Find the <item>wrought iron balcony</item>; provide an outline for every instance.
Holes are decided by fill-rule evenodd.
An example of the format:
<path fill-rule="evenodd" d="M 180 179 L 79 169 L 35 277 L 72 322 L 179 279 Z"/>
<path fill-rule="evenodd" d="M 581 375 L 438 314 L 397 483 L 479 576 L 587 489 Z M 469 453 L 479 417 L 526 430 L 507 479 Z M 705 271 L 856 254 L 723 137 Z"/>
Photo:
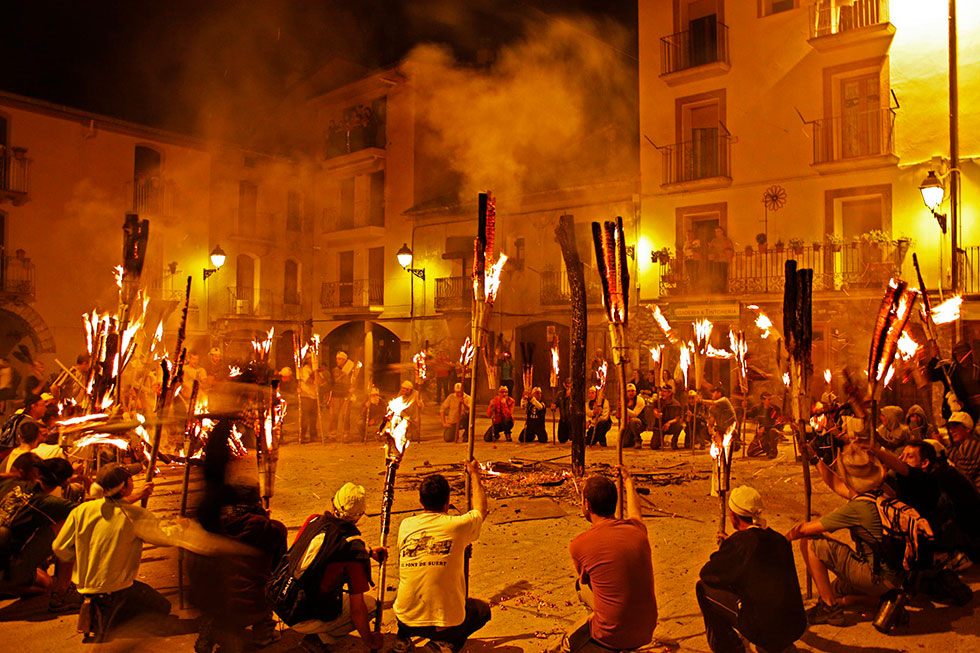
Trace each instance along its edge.
<path fill-rule="evenodd" d="M 662 161 L 662 185 L 667 185 L 716 178 L 731 178 L 730 167 L 730 145 L 732 140 L 730 136 L 709 132 L 706 137 L 686 142 L 661 147 Z"/>
<path fill-rule="evenodd" d="M 819 0 L 810 6 L 810 38 L 815 39 L 843 33 L 877 25 L 883 25 L 889 22 L 887 0 Z"/>
<path fill-rule="evenodd" d="M 16 206 L 28 199 L 30 192 L 30 168 L 31 160 L 26 157 L 26 149 L 13 147 L 7 148 L 0 146 L 0 199 L 10 199 Z"/>
<path fill-rule="evenodd" d="M 711 63 L 729 63 L 728 34 L 728 27 L 720 22 L 707 23 L 701 28 L 690 29 L 661 38 L 661 52 L 662 76 Z"/>
<path fill-rule="evenodd" d="M 436 288 L 435 309 L 440 310 L 470 310 L 473 297 L 473 280 L 469 277 L 436 278 Z"/>
<path fill-rule="evenodd" d="M 33 301 L 35 293 L 35 267 L 29 258 L 14 256 L 3 256 L 0 260 L 0 293 L 4 298 L 22 301 Z"/>
<path fill-rule="evenodd" d="M 567 273 L 562 271 L 542 271 L 540 275 L 540 303 L 544 306 L 549 306 L 569 304 L 571 300 L 570 288 Z M 586 294 L 587 304 L 594 305 L 602 303 L 602 294 L 601 285 L 594 275 L 586 271 Z"/>
<path fill-rule="evenodd" d="M 759 250 L 737 253 L 730 262 L 694 261 L 683 262 L 673 258 L 660 264 L 661 295 L 674 296 L 711 294 L 782 293 L 784 284 L 784 265 L 787 260 L 796 260 L 801 268 L 814 269 L 813 291 L 829 291 L 860 287 L 878 287 L 899 271 L 908 250 L 908 241 L 891 241 L 880 243 L 862 241 L 834 247 L 825 245 Z"/>
<path fill-rule="evenodd" d="M 272 312 L 272 292 L 267 289 L 257 289 L 250 287 L 234 287 L 228 287 L 228 313 L 232 315 L 259 317 L 270 317 Z"/>
<path fill-rule="evenodd" d="M 965 260 L 961 260 L 961 283 L 964 294 L 971 295 L 975 295 L 980 294 L 980 246 L 976 245 L 964 248 L 964 252 Z"/>
<path fill-rule="evenodd" d="M 890 155 L 894 154 L 894 134 L 895 112 L 892 108 L 883 108 L 869 111 L 855 112 L 814 121 L 812 122 L 813 164 L 816 165 L 866 157 Z"/>
<path fill-rule="evenodd" d="M 323 282 L 321 286 L 321 308 L 326 309 L 366 308 L 376 307 L 381 308 L 384 304 L 384 279 L 361 279 L 351 281 Z"/>
<path fill-rule="evenodd" d="M 127 182 L 127 191 L 132 195 L 132 211 L 145 216 L 164 216 L 168 217 L 174 215 L 174 190 L 172 182 L 167 181 L 158 176 L 146 176 Z"/>

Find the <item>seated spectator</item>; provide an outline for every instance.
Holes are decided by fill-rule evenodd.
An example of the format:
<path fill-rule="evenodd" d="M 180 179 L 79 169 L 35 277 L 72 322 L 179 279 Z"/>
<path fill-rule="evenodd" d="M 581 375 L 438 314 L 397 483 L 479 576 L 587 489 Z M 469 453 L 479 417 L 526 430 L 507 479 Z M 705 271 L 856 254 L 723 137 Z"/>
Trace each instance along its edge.
<path fill-rule="evenodd" d="M 773 405 L 771 392 L 762 392 L 761 397 L 761 404 L 753 412 L 757 422 L 756 435 L 748 449 L 747 455 L 752 457 L 763 456 L 774 458 L 778 455 L 778 444 L 781 434 L 778 425 L 781 420 L 779 408 Z"/>
<path fill-rule="evenodd" d="M 101 468 L 91 490 L 96 499 L 81 504 L 70 513 L 52 545 L 53 552 L 62 562 L 74 564 L 72 579 L 84 600 L 79 617 L 79 631 L 85 634 L 86 640 L 103 641 L 112 625 L 143 613 L 167 615 L 171 608 L 169 600 L 147 585 L 136 580 L 144 542 L 165 546 L 179 545 L 202 555 L 253 553 L 251 549 L 203 532 L 199 527 L 164 526 L 152 512 L 131 504 L 152 493 L 153 484 L 146 484 L 138 494 L 133 494 L 133 481 L 128 470 L 122 465 L 110 462 Z"/>
<path fill-rule="evenodd" d="M 18 457 L 15 467 L 19 471 L 28 466 L 34 472 L 23 476 L 37 476 L 38 481 L 9 479 L 0 484 L 0 570 L 2 574 L 0 592 L 21 595 L 32 595 L 50 591 L 49 612 L 63 612 L 78 610 L 82 599 L 70 584 L 72 568 L 71 563 L 56 561 L 54 579 L 46 571 L 52 556 L 52 543 L 74 504 L 58 496 L 73 474 L 72 466 L 65 459 L 42 460 L 34 454 L 28 453 Z"/>
<path fill-rule="evenodd" d="M 623 443 L 623 447 L 629 447 L 640 448 L 642 445 L 642 439 L 641 434 L 646 428 L 643 418 L 644 409 L 646 404 L 642 396 L 638 396 L 635 384 L 631 383 L 626 385 L 627 403 L 626 407 L 627 413 L 621 435 L 624 438 Z"/>
<path fill-rule="evenodd" d="M 660 425 L 651 440 L 650 449 L 659 449 L 669 439 L 670 448 L 675 451 L 678 447 L 680 437 L 684 423 L 684 412 L 679 402 L 674 397 L 674 391 L 671 385 L 664 384 L 661 389 L 659 408 L 653 409 L 653 415 Z"/>
<path fill-rule="evenodd" d="M 917 404 L 910 407 L 906 413 L 905 418 L 906 425 L 909 430 L 909 437 L 910 441 L 920 441 L 935 437 L 935 429 L 928 419 L 922 407 Z"/>
<path fill-rule="evenodd" d="M 368 592 L 371 586 L 370 558 L 382 562 L 386 554 L 384 549 L 372 549 L 366 546 L 355 525 L 365 513 L 366 497 L 364 487 L 347 482 L 334 494 L 331 510 L 308 518 L 293 544 L 304 547 L 304 558 L 309 556 L 318 539 L 324 542 L 340 540 L 341 544 L 322 563 L 322 571 L 316 584 L 317 590 L 307 598 L 312 608 L 320 612 L 320 617 L 305 620 L 293 625 L 292 629 L 305 635 L 302 643 L 305 651 L 330 651 L 330 646 L 356 629 L 365 645 L 372 650 L 380 650 L 382 643 L 382 635 L 372 631 L 369 623 L 371 614 L 375 609 L 376 601 Z M 321 539 L 319 533 L 327 534 Z"/>
<path fill-rule="evenodd" d="M 442 403 L 440 409 L 440 416 L 444 431 L 443 436 L 445 442 L 468 441 L 468 418 L 471 405 L 470 395 L 464 393 L 462 383 L 455 383 L 452 393 L 448 395 Z"/>
<path fill-rule="evenodd" d="M 446 479 L 437 473 L 425 477 L 419 487 L 419 499 L 424 512 L 407 518 L 401 522 L 398 535 L 399 563 L 399 584 L 393 608 L 397 621 L 396 652 L 402 653 L 412 647 L 411 637 L 427 637 L 444 653 L 461 650 L 468 637 L 485 625 L 491 618 L 490 607 L 486 602 L 467 596 L 464 562 L 466 548 L 478 539 L 488 509 L 478 463 L 472 460 L 465 464 L 472 490 L 474 509 L 457 516 L 449 515 L 450 488 Z"/>
<path fill-rule="evenodd" d="M 719 535 L 722 540 L 719 548 L 702 568 L 696 588 L 697 599 L 704 619 L 710 650 L 720 653 L 740 653 L 745 650 L 738 633 L 764 651 L 782 651 L 800 637 L 806 629 L 806 619 L 791 546 L 783 536 L 766 526 L 762 496 L 753 487 L 741 486 L 731 491 L 728 501 L 728 518 L 735 532 L 730 536 Z"/>
<path fill-rule="evenodd" d="M 40 442 L 41 432 L 41 427 L 35 420 L 24 420 L 17 427 L 19 441 L 19 445 L 7 456 L 5 471 L 9 473 L 14 462 L 20 455 L 33 451 Z"/>
<path fill-rule="evenodd" d="M 881 424 L 877 428 L 878 441 L 891 452 L 901 451 L 910 440 L 910 431 L 908 426 L 904 424 L 905 412 L 898 406 L 885 406 L 880 409 Z"/>
<path fill-rule="evenodd" d="M 525 426 L 520 433 L 518 440 L 522 442 L 532 442 L 536 440 L 542 443 L 547 443 L 548 439 L 546 424 L 546 407 L 542 400 L 542 391 L 540 387 L 535 387 L 529 390 L 525 390 L 520 404 L 525 408 L 526 414 Z"/>
<path fill-rule="evenodd" d="M 947 421 L 947 427 L 950 443 L 947 452 L 948 460 L 972 482 L 980 490 L 980 440 L 974 430 L 974 421 L 967 412 L 954 412 Z"/>
<path fill-rule="evenodd" d="M 629 650 L 650 644 L 658 616 L 650 545 L 634 483 L 626 468 L 620 467 L 626 501 L 625 519 L 617 519 L 618 490 L 615 483 L 606 477 L 594 475 L 586 480 L 583 490 L 583 515 L 592 526 L 571 541 L 569 548 L 577 576 L 576 585 L 580 598 L 591 611 L 571 628 L 562 639 L 561 650 L 569 652 L 592 650 Z"/>
<path fill-rule="evenodd" d="M 599 402 L 597 390 L 593 385 L 587 389 L 586 423 L 586 430 L 585 445 L 595 445 L 606 446 L 606 436 L 612 425 L 610 406 L 608 400 L 603 396 Z"/>
<path fill-rule="evenodd" d="M 795 525 L 785 536 L 790 540 L 801 539 L 800 549 L 820 596 L 818 604 L 806 612 L 809 624 L 829 624 L 843 627 L 846 623 L 841 598 L 860 603 L 860 597 L 879 598 L 887 592 L 901 587 L 903 579 L 900 570 L 891 568 L 881 555 L 883 528 L 876 504 L 867 495 L 879 493 L 885 478 L 884 470 L 876 458 L 859 445 L 851 443 L 842 450 L 837 461 L 837 475 L 833 474 L 821 461 L 818 465 L 821 474 L 835 492 L 850 500 L 845 505 L 819 519 Z M 844 543 L 821 535 L 848 528 L 856 550 Z M 831 584 L 828 571 L 833 571 L 837 577 L 836 583 Z"/>

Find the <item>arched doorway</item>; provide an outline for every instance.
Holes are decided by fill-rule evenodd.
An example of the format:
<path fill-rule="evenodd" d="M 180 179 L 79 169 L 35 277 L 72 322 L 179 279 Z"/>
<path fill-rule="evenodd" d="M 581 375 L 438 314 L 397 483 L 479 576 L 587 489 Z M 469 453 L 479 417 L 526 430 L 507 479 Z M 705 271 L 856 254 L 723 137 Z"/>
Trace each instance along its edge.
<path fill-rule="evenodd" d="M 361 388 L 365 382 L 373 382 L 386 396 L 396 393 L 400 380 L 400 372 L 398 368 L 400 361 L 400 340 L 396 335 L 383 326 L 373 322 L 353 321 L 336 327 L 325 337 L 322 349 L 322 359 L 325 365 L 332 365 L 337 352 L 342 351 L 346 352 L 352 361 L 365 363 L 365 368 L 356 385 Z M 365 361 L 367 357 L 371 360 L 369 366 Z"/>
<path fill-rule="evenodd" d="M 17 387 L 15 389 L 17 396 L 21 396 L 20 385 L 32 371 L 33 361 L 37 360 L 38 354 L 49 351 L 53 351 L 53 346 L 49 349 L 45 348 L 43 340 L 27 320 L 22 316 L 5 309 L 0 309 L 0 357 L 6 358 L 14 372 Z"/>
<path fill-rule="evenodd" d="M 533 384 L 542 388 L 543 397 L 550 400 L 551 346 L 556 335 L 559 341 L 559 388 L 562 378 L 568 377 L 570 361 L 569 326 L 550 321 L 538 321 L 519 327 L 516 331 L 515 366 L 514 374 L 515 380 L 515 394 L 523 394 L 523 371 L 525 363 L 529 362 L 534 365 Z M 531 354 L 531 361 L 525 361 L 524 356 L 529 350 Z"/>

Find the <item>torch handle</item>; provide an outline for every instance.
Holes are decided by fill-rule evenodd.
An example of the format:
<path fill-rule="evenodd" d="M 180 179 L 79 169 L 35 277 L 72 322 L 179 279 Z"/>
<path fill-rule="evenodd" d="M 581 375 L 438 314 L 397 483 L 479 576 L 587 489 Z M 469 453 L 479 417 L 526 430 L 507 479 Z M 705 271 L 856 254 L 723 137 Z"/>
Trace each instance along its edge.
<path fill-rule="evenodd" d="M 623 441 L 625 433 L 629 427 L 629 421 L 627 411 L 627 406 L 626 387 L 627 383 L 626 362 L 625 356 L 621 353 L 618 367 L 620 386 L 620 431 L 617 443 L 617 458 L 619 466 L 623 466 Z M 625 513 L 624 508 L 624 502 L 625 498 L 622 474 L 617 474 L 617 489 L 618 493 L 617 512 L 617 517 L 622 519 Z"/>
<path fill-rule="evenodd" d="M 390 531 L 391 516 L 394 492 L 394 482 L 399 463 L 398 459 L 388 457 L 385 483 L 382 500 L 381 548 L 387 547 L 388 535 Z M 375 632 L 380 632 L 381 627 L 386 589 L 386 570 L 388 558 L 387 554 L 379 565 L 378 596 L 375 615 Z"/>

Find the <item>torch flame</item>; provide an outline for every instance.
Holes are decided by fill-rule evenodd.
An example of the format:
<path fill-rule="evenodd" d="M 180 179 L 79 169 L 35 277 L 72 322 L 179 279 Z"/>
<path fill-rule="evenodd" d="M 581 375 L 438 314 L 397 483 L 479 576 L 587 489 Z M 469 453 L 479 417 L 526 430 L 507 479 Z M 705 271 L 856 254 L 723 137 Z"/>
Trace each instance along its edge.
<path fill-rule="evenodd" d="M 961 295 L 957 295 L 935 307 L 931 311 L 931 316 L 934 323 L 938 325 L 952 322 L 960 318 L 963 299 Z"/>
<path fill-rule="evenodd" d="M 252 340 L 253 351 L 263 360 L 267 357 L 271 349 L 275 328 L 273 326 L 268 332 L 265 339 L 261 341 Z"/>
<path fill-rule="evenodd" d="M 124 451 L 128 448 L 128 442 L 126 439 L 103 433 L 94 433 L 81 438 L 75 442 L 75 447 L 80 449 L 92 445 L 110 445 Z"/>
<path fill-rule="evenodd" d="M 825 369 L 823 375 L 824 379 L 827 384 L 831 384 L 832 374 L 830 369 Z"/>
<path fill-rule="evenodd" d="M 551 378 L 553 387 L 557 387 L 557 382 L 560 370 L 560 361 L 558 345 L 556 341 L 551 348 Z"/>
<path fill-rule="evenodd" d="M 918 343 L 908 335 L 907 331 L 903 331 L 897 343 L 898 353 L 901 360 L 908 361 L 915 357 L 916 354 L 920 347 Z"/>
<path fill-rule="evenodd" d="M 427 355 L 424 349 L 413 356 L 413 361 L 416 367 L 416 376 L 419 382 L 425 381 L 427 378 L 427 368 L 426 361 Z"/>
<path fill-rule="evenodd" d="M 696 350 L 699 353 L 707 353 L 710 346 L 708 343 L 713 326 L 711 322 L 706 319 L 702 319 L 694 322 L 695 344 L 697 345 Z"/>
<path fill-rule="evenodd" d="M 229 366 L 229 377 L 233 378 L 242 375 L 242 370 L 237 366 Z"/>
<path fill-rule="evenodd" d="M 503 267 L 508 258 L 505 254 L 501 253 L 496 261 L 485 274 L 485 282 L 486 304 L 492 305 L 495 300 L 500 283 L 500 278 Z"/>
<path fill-rule="evenodd" d="M 666 318 L 663 314 L 659 306 L 654 306 L 653 311 L 653 316 L 659 327 L 670 342 L 674 344 L 678 344 L 679 340 L 673 332 L 672 328 Z"/>
<path fill-rule="evenodd" d="M 684 379 L 684 385 L 686 389 L 688 386 L 688 372 L 691 362 L 690 351 L 687 345 L 681 345 L 680 352 L 679 364 L 682 370 Z"/>
<path fill-rule="evenodd" d="M 785 387 L 789 387 L 790 385 L 790 377 L 788 373 L 783 373 L 782 377 L 782 381 Z"/>
<path fill-rule="evenodd" d="M 403 416 L 404 411 L 414 403 L 414 399 L 407 400 L 404 396 L 398 395 L 388 403 L 388 411 L 391 416 L 388 424 L 387 431 L 398 455 L 402 455 L 406 449 L 409 443 L 408 431 L 409 423 L 409 419 Z"/>
<path fill-rule="evenodd" d="M 113 268 L 113 273 L 117 287 L 121 289 L 123 280 L 124 272 L 124 267 L 118 265 Z"/>
<path fill-rule="evenodd" d="M 769 317 L 760 311 L 754 324 L 763 331 L 761 338 L 765 339 L 768 338 L 773 327 L 773 323 Z"/>
<path fill-rule="evenodd" d="M 472 362 L 475 355 L 475 349 L 469 337 L 467 337 L 460 349 L 460 354 L 459 363 L 465 367 L 468 367 Z"/>
<path fill-rule="evenodd" d="M 888 368 L 884 378 L 884 385 L 887 386 L 889 385 L 894 376 L 895 372 L 894 366 L 890 365 Z"/>
<path fill-rule="evenodd" d="M 604 360 L 601 365 L 597 369 L 596 373 L 597 377 L 597 386 L 598 390 L 602 390 L 605 387 L 607 379 L 608 363 Z"/>
<path fill-rule="evenodd" d="M 661 359 L 661 347 L 657 347 L 655 348 L 651 348 L 650 351 L 652 361 L 656 363 L 660 363 Z"/>

